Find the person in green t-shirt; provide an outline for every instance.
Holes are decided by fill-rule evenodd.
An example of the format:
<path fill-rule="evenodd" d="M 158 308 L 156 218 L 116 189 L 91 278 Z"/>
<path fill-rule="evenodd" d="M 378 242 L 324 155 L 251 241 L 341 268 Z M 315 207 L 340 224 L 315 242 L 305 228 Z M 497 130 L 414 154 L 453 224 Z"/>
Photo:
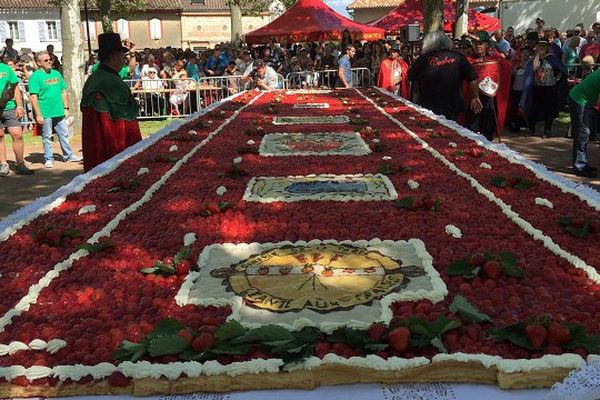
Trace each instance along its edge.
<path fill-rule="evenodd" d="M 24 160 L 24 151 L 23 132 L 20 120 L 24 115 L 22 94 L 18 86 L 19 80 L 14 71 L 6 63 L 0 63 L 0 177 L 8 176 L 10 169 L 7 160 L 6 148 L 4 138 L 5 128 L 11 136 L 13 141 L 13 149 L 17 165 L 15 170 L 16 174 L 27 175 L 33 174 L 33 171 L 26 167 Z"/>
<path fill-rule="evenodd" d="M 40 52 L 37 56 L 37 62 L 40 68 L 33 73 L 29 81 L 29 90 L 32 104 L 36 118 L 36 122 L 42 127 L 42 141 L 44 149 L 45 168 L 53 168 L 54 160 L 51 140 L 53 130 L 56 131 L 65 162 L 77 162 L 82 161 L 82 157 L 74 154 L 69 143 L 69 137 L 70 129 L 68 116 L 69 106 L 66 82 L 58 71 L 52 68 L 53 61 L 48 52 Z"/>
<path fill-rule="evenodd" d="M 570 90 L 569 95 L 569 105 L 571 120 L 573 143 L 573 167 L 576 175 L 587 177 L 597 177 L 597 168 L 590 165 L 587 152 L 587 145 L 589 141 L 590 131 L 589 127 L 591 119 L 595 117 L 594 113 L 600 111 L 600 69 L 589 75 L 580 83 Z"/>

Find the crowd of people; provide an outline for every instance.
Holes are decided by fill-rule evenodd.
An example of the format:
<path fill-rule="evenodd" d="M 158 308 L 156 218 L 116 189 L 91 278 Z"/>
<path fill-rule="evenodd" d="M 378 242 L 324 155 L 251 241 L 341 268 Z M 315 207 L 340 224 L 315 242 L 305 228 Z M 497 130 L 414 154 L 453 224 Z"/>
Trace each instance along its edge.
<path fill-rule="evenodd" d="M 600 22 L 593 24 L 589 30 L 581 24 L 561 32 L 547 25 L 538 17 L 536 26 L 518 34 L 511 28 L 491 33 L 474 32 L 455 39 L 441 32 L 426 36 L 420 43 L 385 40 L 370 42 L 354 41 L 348 31 L 343 32 L 341 40 L 321 43 L 287 44 L 272 42 L 264 46 L 235 48 L 227 43 L 199 52 L 174 47 L 137 49 L 128 39 L 122 42 L 126 58 L 117 73 L 133 93 L 138 109 L 137 116 L 158 117 L 192 113 L 211 101 L 199 92 L 209 86 L 203 93 L 219 92 L 219 98 L 244 90 L 256 88 L 265 90 L 282 88 L 284 77 L 294 76 L 286 82 L 295 88 L 364 86 L 374 83 L 462 124 L 492 140 L 506 127 L 515 132 L 523 131 L 535 136 L 537 122 L 543 122 L 543 137 L 552 136 L 552 125 L 560 110 L 566 110 L 569 89 L 590 74 L 600 62 Z M 13 98 L 5 104 L 1 124 L 13 138 L 18 173 L 31 173 L 22 159 L 22 128 L 35 128 L 42 134 L 46 167 L 53 167 L 51 133 L 57 133 L 65 161 L 81 161 L 69 147 L 69 109 L 61 63 L 50 45 L 45 52 L 21 53 L 14 49 L 12 40 L 8 38 L 1 54 L 3 68 L 11 71 L 5 89 L 15 86 Z M 583 107 L 583 123 L 593 138 L 598 132 L 598 114 L 592 109 L 595 103 Z M 86 62 L 86 78 L 102 68 L 96 52 Z M 3 137 L 0 136 L 0 177 L 9 174 Z M 575 172 L 587 176 L 594 172 L 578 165 Z M 352 73 L 357 67 L 369 73 L 360 77 Z M 29 125 L 19 122 L 28 115 Z"/>

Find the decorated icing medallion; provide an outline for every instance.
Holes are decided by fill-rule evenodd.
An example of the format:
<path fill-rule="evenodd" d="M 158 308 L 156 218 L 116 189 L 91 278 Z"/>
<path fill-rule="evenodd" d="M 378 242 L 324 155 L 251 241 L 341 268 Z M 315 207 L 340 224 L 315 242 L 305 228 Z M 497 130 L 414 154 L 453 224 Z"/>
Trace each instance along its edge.
<path fill-rule="evenodd" d="M 384 175 L 359 175 L 315 175 L 288 177 L 264 177 L 252 178 L 248 185 L 244 195 L 244 200 L 267 203 L 279 201 L 290 202 L 308 200 L 333 201 L 383 201 L 397 199 L 397 193 L 391 181 Z"/>
<path fill-rule="evenodd" d="M 263 156 L 283 156 L 336 155 L 365 155 L 371 153 L 369 146 L 364 142 L 359 133 L 353 132 L 319 132 L 310 134 L 296 133 L 278 133 L 268 134 L 264 136 L 261 142 L 259 150 L 259 154 Z"/>
<path fill-rule="evenodd" d="M 328 103 L 299 103 L 293 105 L 293 108 L 298 109 L 323 109 L 328 108 L 330 107 Z"/>
<path fill-rule="evenodd" d="M 274 125 L 316 124 L 344 124 L 349 123 L 349 118 L 345 115 L 338 115 L 334 116 L 278 116 L 274 117 L 273 122 Z"/>
<path fill-rule="evenodd" d="M 408 275 L 416 277 L 426 274 L 422 268 L 414 265 L 403 265 L 398 261 L 384 255 L 379 252 L 350 245 L 320 243 L 306 246 L 285 246 L 268 250 L 248 258 L 231 267 L 212 271 L 211 276 L 224 278 L 224 283 L 250 306 L 279 312 L 309 309 L 320 311 L 330 311 L 367 303 L 380 298 L 406 284 Z"/>
<path fill-rule="evenodd" d="M 447 293 L 446 287 L 431 263 L 431 258 L 421 241 L 413 239 L 406 241 L 385 241 L 374 239 L 370 241 L 350 241 L 320 240 L 294 242 L 237 244 L 217 244 L 206 247 L 201 254 L 198 265 L 199 270 L 190 273 L 176 297 L 177 303 L 182 306 L 186 304 L 232 306 L 231 318 L 248 325 L 279 324 L 294 327 L 301 325 L 315 325 L 325 329 L 342 326 L 366 326 L 377 320 L 388 321 L 393 316 L 389 307 L 392 302 L 428 299 L 434 302 L 441 301 Z"/>

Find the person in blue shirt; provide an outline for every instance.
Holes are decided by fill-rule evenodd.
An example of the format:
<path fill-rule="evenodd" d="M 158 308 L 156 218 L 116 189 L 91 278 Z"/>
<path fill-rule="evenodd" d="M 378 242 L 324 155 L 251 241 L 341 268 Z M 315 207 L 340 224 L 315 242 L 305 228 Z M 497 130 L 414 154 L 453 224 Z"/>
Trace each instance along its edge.
<path fill-rule="evenodd" d="M 351 45 L 347 45 L 345 48 L 345 53 L 340 59 L 338 65 L 339 66 L 338 73 L 338 86 L 345 88 L 352 88 L 352 81 L 351 60 L 356 53 L 355 47 Z"/>
<path fill-rule="evenodd" d="M 228 58 L 224 55 L 219 47 L 215 47 L 213 51 L 213 55 L 208 58 L 205 65 L 205 71 L 206 75 L 211 76 L 218 76 L 222 75 L 228 64 Z"/>
<path fill-rule="evenodd" d="M 198 81 L 199 77 L 199 68 L 197 62 L 197 57 L 195 53 L 191 53 L 185 68 L 188 77 L 195 80 L 196 81 Z"/>

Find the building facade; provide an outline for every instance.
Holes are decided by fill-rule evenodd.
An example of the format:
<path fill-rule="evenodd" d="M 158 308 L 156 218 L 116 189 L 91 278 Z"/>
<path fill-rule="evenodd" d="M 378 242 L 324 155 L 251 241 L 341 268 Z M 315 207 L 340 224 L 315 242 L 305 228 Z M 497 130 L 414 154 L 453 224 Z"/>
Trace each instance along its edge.
<path fill-rule="evenodd" d="M 181 47 L 181 16 L 182 6 L 180 0 L 146 0 L 145 10 L 133 13 L 127 18 L 111 15 L 113 19 L 113 30 L 119 33 L 123 39 L 128 39 L 135 44 L 137 49 L 150 48 Z M 102 28 L 100 16 L 97 10 L 91 9 L 88 13 L 88 21 L 86 22 L 85 14 L 82 10 L 81 18 L 82 22 L 82 33 L 84 40 L 84 46 L 87 51 L 87 29 L 89 24 L 90 41 L 93 50 L 97 48 L 97 35 L 102 32 Z"/>
<path fill-rule="evenodd" d="M 182 5 L 183 9 L 181 18 L 182 30 L 182 41 L 183 47 L 197 50 L 214 47 L 214 45 L 231 40 L 231 22 L 230 11 L 228 6 L 226 0 L 182 0 Z M 269 23 L 272 19 L 270 10 L 255 16 L 248 16 L 246 15 L 242 17 L 242 33 L 244 34 L 259 28 Z"/>
<path fill-rule="evenodd" d="M 44 50 L 50 44 L 54 46 L 56 53 L 60 54 L 62 49 L 61 40 L 61 35 L 60 13 L 58 9 L 50 7 L 47 2 L 39 0 L 0 0 L 0 45 L 3 49 L 5 40 L 10 37 L 14 42 L 14 48 L 18 50 L 30 50 L 34 52 Z"/>

